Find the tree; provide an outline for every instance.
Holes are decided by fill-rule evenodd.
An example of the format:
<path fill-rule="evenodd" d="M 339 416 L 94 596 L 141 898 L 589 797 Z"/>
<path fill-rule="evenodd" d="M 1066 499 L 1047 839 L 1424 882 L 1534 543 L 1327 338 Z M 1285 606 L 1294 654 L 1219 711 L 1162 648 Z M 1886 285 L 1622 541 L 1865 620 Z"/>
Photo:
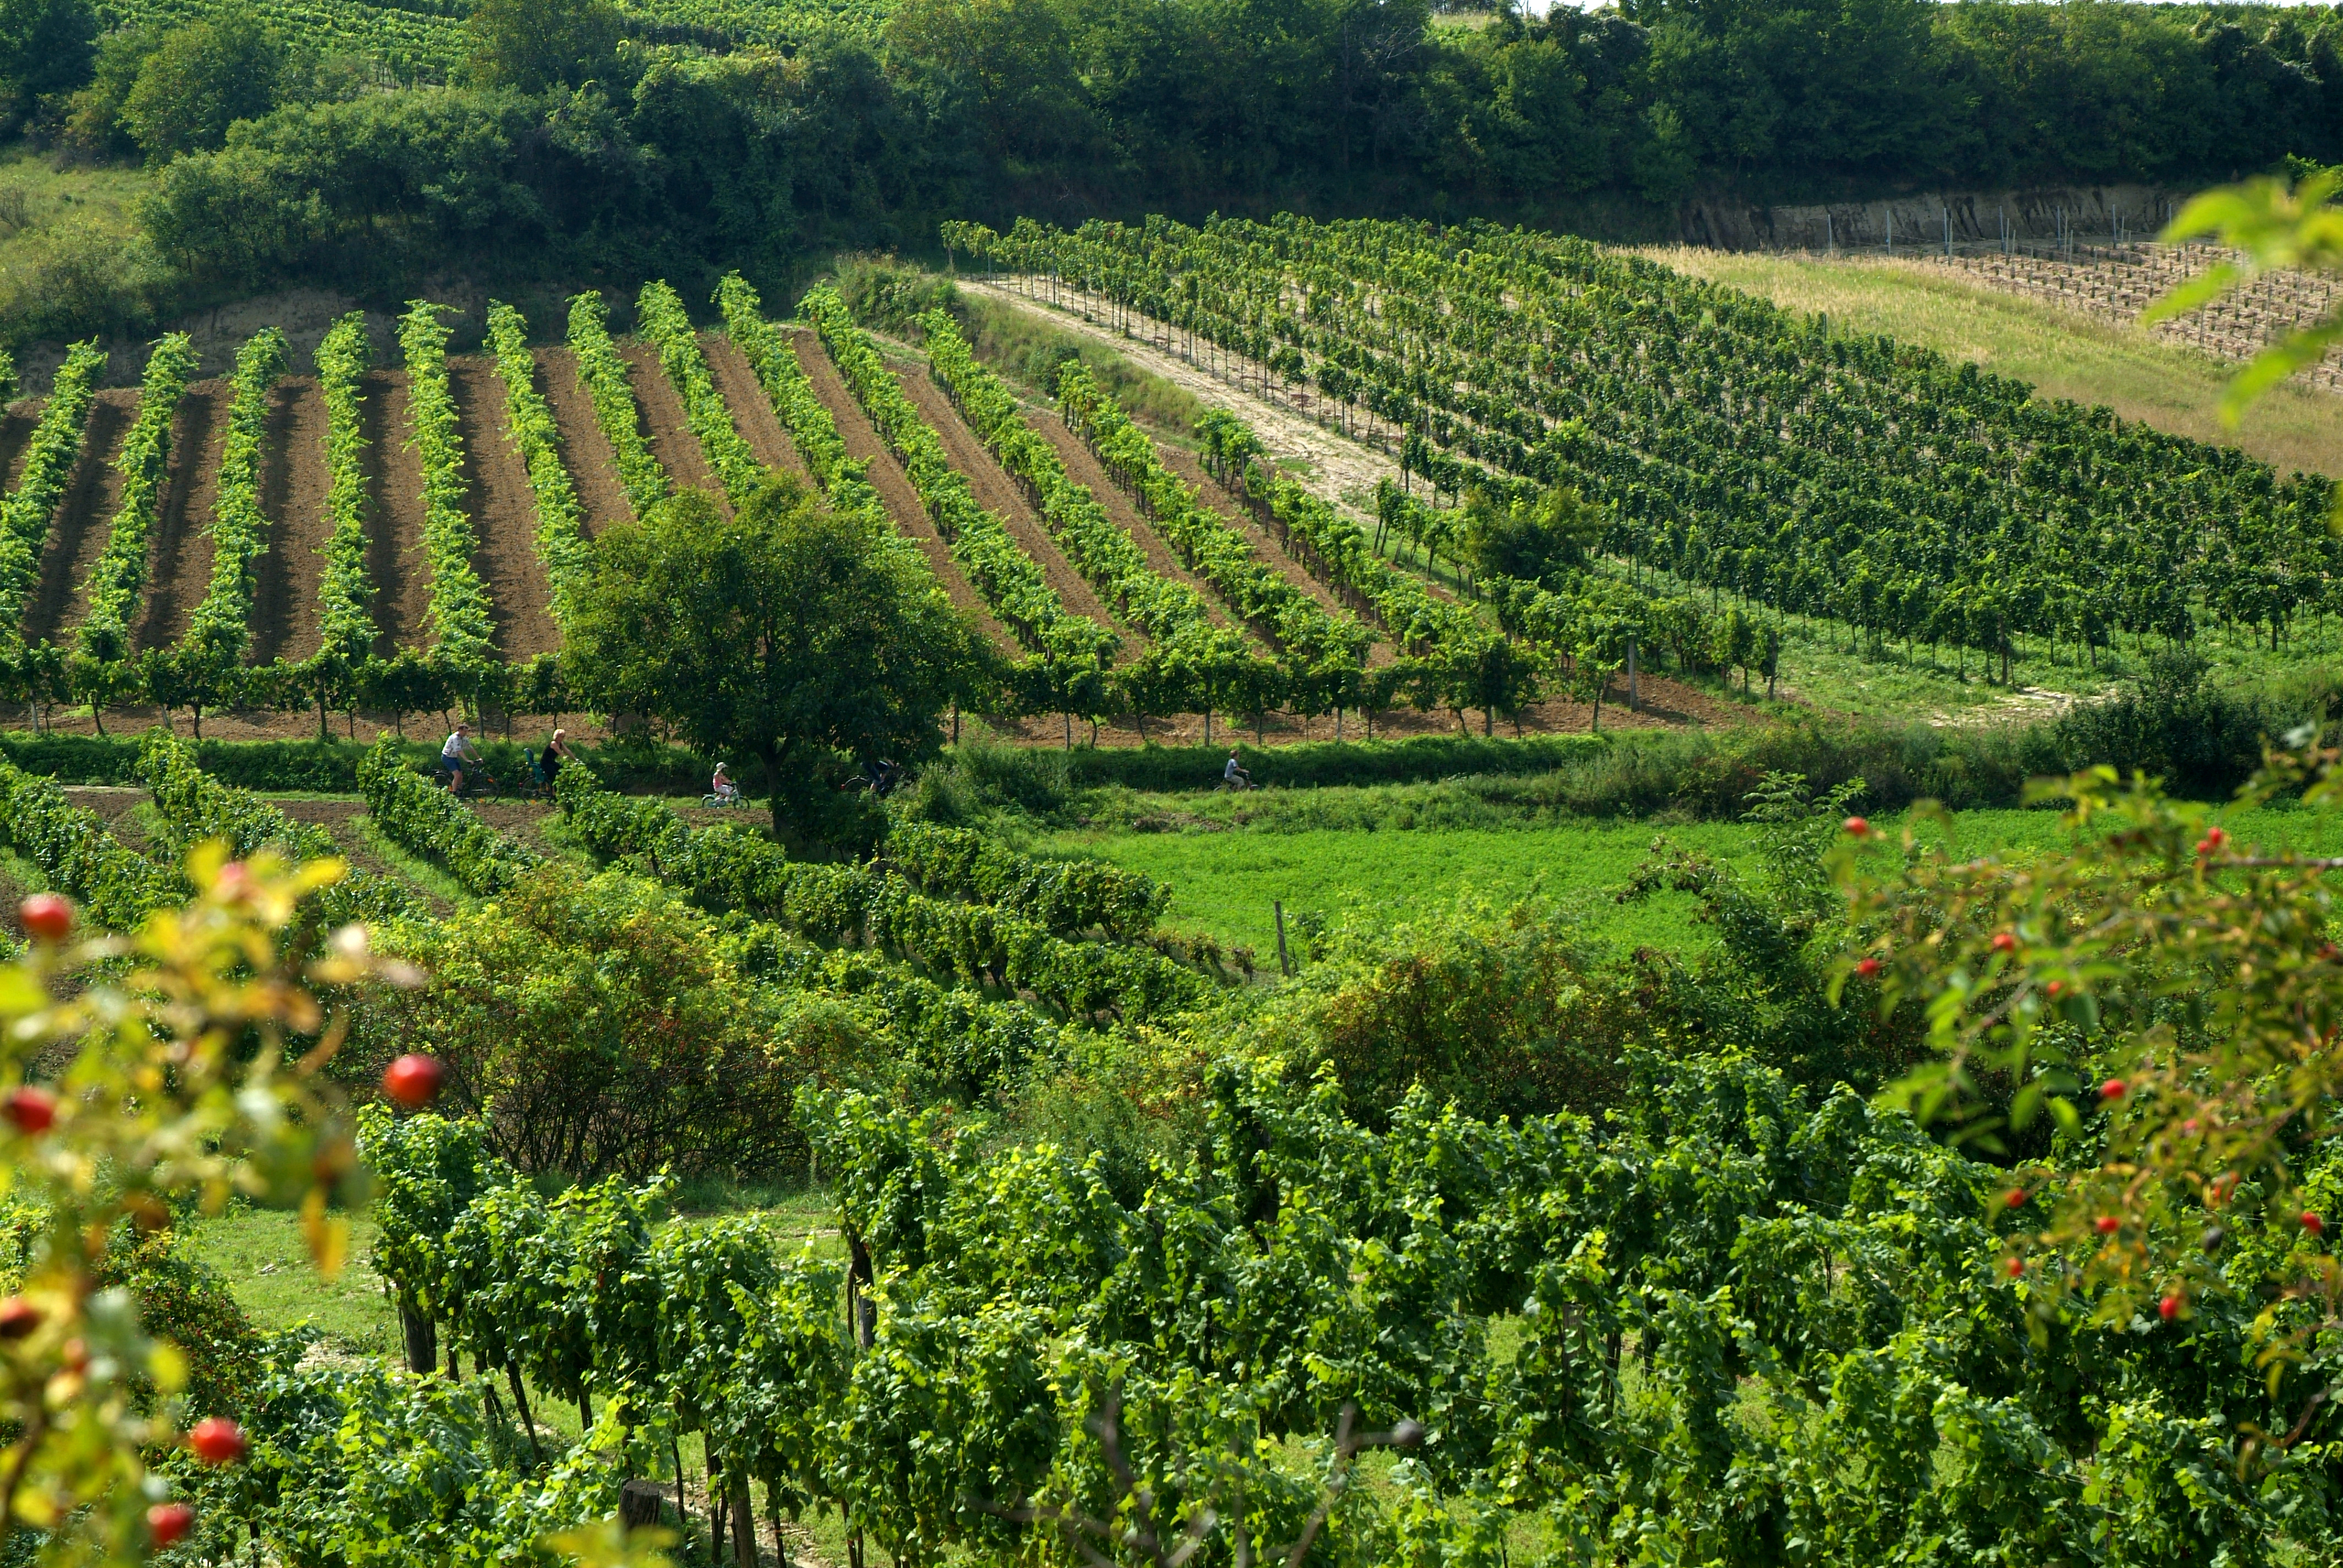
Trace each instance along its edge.
<path fill-rule="evenodd" d="M 1584 563 L 1605 532 L 1609 524 L 1602 509 L 1585 502 L 1574 488 L 1557 487 L 1547 490 L 1533 506 L 1517 501 L 1503 507 L 1476 490 L 1467 503 L 1467 537 L 1464 542 L 1481 578 L 1509 577 L 1541 582 Z"/>
<path fill-rule="evenodd" d="M 616 47 L 621 32 L 618 13 L 604 0 L 480 0 L 468 23 L 470 68 L 475 80 L 482 85 L 512 87 L 532 95 L 558 86 L 576 87 L 609 75 L 617 63 Z"/>
<path fill-rule="evenodd" d="M 144 62 L 122 104 L 118 120 L 152 163 L 162 164 L 183 152 L 222 146 L 230 125 L 262 117 L 277 106 L 288 62 L 281 41 L 256 13 L 239 8 L 171 32 Z"/>
<path fill-rule="evenodd" d="M 893 540 L 867 520 L 829 511 L 793 478 L 777 475 L 730 519 L 706 493 L 685 490 L 653 509 L 639 525 L 616 525 L 596 541 L 592 569 L 574 610 L 568 642 L 573 678 L 581 691 L 610 711 L 652 715 L 673 725 L 690 744 L 711 756 L 750 755 L 764 762 L 777 828 L 787 795 L 805 792 L 823 759 L 843 752 L 861 761 L 917 757 L 941 745 L 940 713 L 969 682 L 981 658 L 973 631 Z"/>
<path fill-rule="evenodd" d="M 42 97 L 75 91 L 90 79 L 97 22 L 89 0 L 0 0 L 0 95 L 7 100 L 0 108 L 0 116 L 13 123 L 26 116 Z"/>

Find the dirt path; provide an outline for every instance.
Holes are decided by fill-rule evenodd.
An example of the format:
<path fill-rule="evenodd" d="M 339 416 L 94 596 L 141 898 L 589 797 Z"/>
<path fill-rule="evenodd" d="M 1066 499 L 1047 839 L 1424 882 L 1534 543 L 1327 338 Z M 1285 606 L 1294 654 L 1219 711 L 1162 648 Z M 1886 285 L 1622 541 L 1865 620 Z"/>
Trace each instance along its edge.
<path fill-rule="evenodd" d="M 666 469 L 675 488 L 698 488 L 711 494 L 729 516 L 729 505 L 695 434 L 691 431 L 683 404 L 654 352 L 643 342 L 628 342 L 621 346 L 639 412 L 641 425 L 652 452 Z"/>
<path fill-rule="evenodd" d="M 1304 487 L 1326 500 L 1357 506 L 1356 497 L 1371 497 L 1379 477 L 1399 477 L 1397 460 L 1323 427 L 1289 404 L 1239 388 L 1203 367 L 1145 342 L 1121 335 L 1075 312 L 1056 308 L 999 285 L 961 278 L 960 287 L 1043 318 L 1060 329 L 1091 337 L 1110 347 L 1140 367 L 1183 387 L 1209 407 L 1226 409 L 1245 418 L 1274 459 L 1299 459 L 1309 467 L 1294 476 Z"/>
<path fill-rule="evenodd" d="M 121 490 L 121 476 L 115 464 L 137 415 L 141 395 L 135 389 L 111 389 L 97 393 L 66 494 L 53 522 L 42 558 L 41 571 L 23 628 L 27 639 L 55 638 L 77 615 L 81 588 L 90 565 L 104 549 Z"/>
<path fill-rule="evenodd" d="M 737 347 L 725 335 L 702 334 L 700 343 L 717 387 L 729 405 L 736 427 L 760 464 L 789 473 L 810 484 L 810 477 L 774 410 L 771 402 Z"/>
<path fill-rule="evenodd" d="M 1040 409 L 1027 409 L 1024 418 L 1029 427 L 1051 443 L 1071 477 L 1089 488 L 1114 522 L 1132 538 L 1158 575 L 1192 588 L 1203 598 L 1211 624 L 1222 628 L 1242 627 L 1211 584 L 1186 567 L 1127 493 L 1118 488 L 1095 457 L 1054 415 Z"/>
<path fill-rule="evenodd" d="M 536 350 L 538 382 L 554 413 L 561 454 L 584 512 L 586 530 L 590 538 L 613 522 L 630 520 L 633 515 L 623 486 L 618 477 L 614 452 L 598 425 L 591 401 L 580 379 L 574 355 L 566 347 Z"/>
<path fill-rule="evenodd" d="M 512 437 L 506 389 L 491 359 L 467 357 L 449 360 L 450 381 L 466 451 L 471 509 L 478 541 L 474 565 L 488 587 L 496 647 L 510 661 L 559 649 L 560 638 L 549 613 L 549 585 L 535 541 L 536 513 L 534 494 Z"/>
<path fill-rule="evenodd" d="M 44 403 L 26 401 L 13 406 L 0 415 L 0 474 L 5 474 L 6 487 L 13 492 L 20 476 L 22 463 Z"/>
<path fill-rule="evenodd" d="M 190 384 L 175 417 L 170 458 L 170 475 L 151 542 L 143 614 L 136 618 L 134 645 L 139 650 L 171 646 L 184 632 L 193 612 L 207 590 L 213 551 L 206 528 L 216 494 L 217 473 L 223 457 L 233 391 L 227 381 L 214 379 Z"/>
<path fill-rule="evenodd" d="M 273 804 L 296 821 L 326 829 L 341 854 L 356 869 L 371 872 L 400 884 L 423 900 L 437 915 L 452 913 L 454 906 L 406 877 L 370 846 L 359 825 L 365 815 L 365 806 L 359 801 L 294 798 L 276 800 Z"/>
<path fill-rule="evenodd" d="M 1011 631 L 992 613 L 958 563 L 920 502 L 900 467 L 860 407 L 812 333 L 792 333 L 792 346 L 820 401 L 832 417 L 850 457 L 868 464 L 867 475 L 894 520 L 898 531 L 916 542 L 955 606 L 967 614 L 995 646 L 1014 656 L 1021 651 Z"/>
<path fill-rule="evenodd" d="M 948 458 L 969 483 L 976 502 L 1001 519 L 1028 558 L 1035 562 L 1071 613 L 1087 618 L 1117 633 L 1121 640 L 1119 661 L 1134 658 L 1145 645 L 1142 637 L 1118 621 L 1059 548 L 1022 494 L 964 422 L 945 394 L 921 368 L 899 367 L 894 371 L 907 396 L 940 438 Z"/>
<path fill-rule="evenodd" d="M 269 547 L 256 565 L 251 659 L 266 664 L 280 657 L 300 660 L 317 653 L 322 639 L 319 590 L 325 563 L 321 552 L 332 531 L 326 509 L 330 483 L 327 463 L 327 411 L 321 389 L 315 377 L 288 377 L 272 389 L 260 483 L 262 509 L 269 523 Z"/>
<path fill-rule="evenodd" d="M 365 380 L 364 412 L 370 528 L 366 568 L 376 591 L 371 607 L 378 634 L 375 650 L 379 657 L 392 657 L 402 648 L 421 648 L 430 576 L 420 541 L 424 511 L 420 457 L 411 444 L 413 425 L 407 373 L 400 370 L 369 372 Z"/>
<path fill-rule="evenodd" d="M 126 848 L 144 853 L 149 842 L 147 834 L 135 816 L 139 807 L 149 799 L 149 791 L 135 787 L 68 786 L 63 791 L 70 806 L 93 812 L 101 818 L 108 832 Z"/>

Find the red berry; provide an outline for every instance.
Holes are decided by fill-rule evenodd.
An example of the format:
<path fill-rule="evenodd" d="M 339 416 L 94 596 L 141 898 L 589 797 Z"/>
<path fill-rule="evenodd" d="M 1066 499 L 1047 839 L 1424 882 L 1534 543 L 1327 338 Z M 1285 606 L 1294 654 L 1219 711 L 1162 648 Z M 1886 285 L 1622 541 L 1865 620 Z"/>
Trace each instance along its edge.
<path fill-rule="evenodd" d="M 1870 830 L 1867 819 L 1861 816 L 1851 816 L 1845 819 L 1843 825 L 1845 832 L 1857 838 L 1866 836 Z"/>
<path fill-rule="evenodd" d="M 189 1447 L 204 1463 L 216 1466 L 236 1462 L 244 1457 L 247 1446 L 246 1438 L 237 1423 L 226 1418 L 213 1416 L 198 1422 L 189 1433 Z"/>
<path fill-rule="evenodd" d="M 2301 1227 L 2315 1236 L 2323 1233 L 2323 1219 L 2316 1211 L 2305 1211 L 2300 1217 Z"/>
<path fill-rule="evenodd" d="M 184 1538 L 192 1527 L 196 1517 L 193 1508 L 183 1502 L 156 1504 L 147 1511 L 146 1521 L 156 1546 L 167 1547 Z"/>
<path fill-rule="evenodd" d="M 46 1091 L 32 1086 L 21 1086 L 8 1093 L 4 1101 L 0 1101 L 0 1110 L 19 1132 L 26 1136 L 36 1136 L 46 1131 L 55 1122 L 57 1102 L 55 1097 Z"/>
<path fill-rule="evenodd" d="M 2016 950 L 2018 944 L 2016 938 L 2008 931 L 1996 934 L 1991 944 L 1995 950 L 2004 953 L 2010 953 Z"/>
<path fill-rule="evenodd" d="M 2127 1091 L 2127 1086 L 2124 1081 L 2118 1078 L 2111 1078 L 2103 1083 L 2099 1091 L 2102 1100 L 2114 1101 L 2123 1098 Z"/>
<path fill-rule="evenodd" d="M 31 895 L 21 900 L 19 913 L 21 925 L 32 936 L 42 940 L 61 941 L 70 933 L 74 918 L 72 906 L 64 897 L 54 893 L 44 892 Z"/>
<path fill-rule="evenodd" d="M 2172 1321 L 2178 1316 L 2181 1306 L 2181 1299 L 2176 1294 L 2169 1294 L 2163 1297 L 2158 1303 L 2159 1315 L 2166 1321 Z"/>
<path fill-rule="evenodd" d="M 397 1058 L 385 1071 L 382 1081 L 386 1095 L 404 1106 L 414 1110 L 429 1103 L 439 1092 L 444 1074 L 440 1064 L 429 1055 L 411 1053 Z"/>
<path fill-rule="evenodd" d="M 2224 846 L 2227 837 L 2225 830 L 2217 825 L 2208 829 L 2203 841 L 2205 845 L 2213 849 L 2217 849 Z"/>
<path fill-rule="evenodd" d="M 2097 1228 L 2102 1234 L 2113 1234 L 2120 1228 L 2121 1221 L 2117 1215 L 2102 1215 L 2096 1221 Z"/>
<path fill-rule="evenodd" d="M 2063 980 L 2054 979 L 2048 981 L 2046 988 L 2048 995 L 2055 998 L 2060 995 L 2065 988 Z"/>
<path fill-rule="evenodd" d="M 45 1318 L 41 1310 L 20 1296 L 13 1296 L 0 1302 L 0 1340 L 21 1340 L 35 1332 Z"/>
<path fill-rule="evenodd" d="M 2194 1118 L 2190 1118 L 2184 1121 L 2181 1125 L 2181 1131 L 2184 1135 L 2192 1137 L 2197 1135 L 2199 1131 L 2199 1122 Z"/>
<path fill-rule="evenodd" d="M 2024 1263 L 2022 1259 L 2016 1256 L 2011 1256 L 2006 1259 L 2004 1266 L 2006 1273 L 2012 1279 L 2020 1277 L 2024 1271 Z"/>
<path fill-rule="evenodd" d="M 2006 1207 L 2016 1209 L 2023 1206 L 2026 1201 L 2026 1192 L 2021 1188 L 2012 1188 L 2005 1195 Z"/>
<path fill-rule="evenodd" d="M 1855 966 L 1855 972 L 1865 978 L 1873 978 L 1881 973 L 1885 966 L 1877 958 L 1866 957 L 1859 961 Z"/>

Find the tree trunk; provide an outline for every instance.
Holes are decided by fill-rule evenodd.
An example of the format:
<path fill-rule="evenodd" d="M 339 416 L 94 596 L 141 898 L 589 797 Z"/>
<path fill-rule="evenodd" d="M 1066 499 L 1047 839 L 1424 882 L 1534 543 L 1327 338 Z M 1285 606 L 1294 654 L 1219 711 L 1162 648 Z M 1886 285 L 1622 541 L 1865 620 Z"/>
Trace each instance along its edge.
<path fill-rule="evenodd" d="M 398 1305 L 408 1371 L 418 1375 L 427 1375 L 435 1371 L 437 1363 L 436 1323 L 403 1300 Z"/>
<path fill-rule="evenodd" d="M 749 1478 L 744 1473 L 731 1481 L 728 1490 L 732 1517 L 731 1523 L 736 1568 L 758 1568 L 758 1548 L 754 1532 L 753 1512 Z"/>

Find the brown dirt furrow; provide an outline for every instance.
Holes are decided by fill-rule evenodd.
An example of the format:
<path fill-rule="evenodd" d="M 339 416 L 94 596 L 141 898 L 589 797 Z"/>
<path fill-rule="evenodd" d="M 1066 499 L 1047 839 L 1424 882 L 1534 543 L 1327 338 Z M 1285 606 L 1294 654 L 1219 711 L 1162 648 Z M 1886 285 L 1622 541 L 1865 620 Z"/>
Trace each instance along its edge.
<path fill-rule="evenodd" d="M 322 609 L 318 597 L 324 565 L 321 552 L 332 531 L 326 511 L 330 482 L 327 461 L 327 413 L 321 388 L 314 377 L 287 377 L 271 390 L 266 445 L 260 477 L 260 504 L 269 525 L 269 547 L 256 566 L 251 656 L 256 663 L 309 658 L 320 648 Z"/>
<path fill-rule="evenodd" d="M 709 493 L 729 513 L 729 503 L 695 434 L 691 431 L 682 400 L 669 379 L 654 350 L 641 342 L 628 342 L 621 346 L 646 437 L 653 454 L 666 469 L 675 488 L 698 488 Z"/>
<path fill-rule="evenodd" d="M 422 647 L 430 572 L 422 547 L 423 505 L 421 459 L 412 446 L 413 427 L 407 377 L 403 370 L 369 372 L 365 393 L 366 479 L 369 499 L 369 532 L 367 568 L 376 592 L 371 607 L 377 628 L 377 653 L 387 658 L 403 648 Z"/>
<path fill-rule="evenodd" d="M 1133 658 L 1144 646 L 1144 638 L 1118 621 L 1061 550 L 1019 488 L 960 417 L 941 387 L 920 369 L 898 367 L 896 374 L 907 396 L 940 437 L 948 458 L 968 481 L 976 501 L 1002 520 L 1029 558 L 1038 564 L 1069 611 L 1091 619 L 1121 635 L 1121 659 Z"/>
<path fill-rule="evenodd" d="M 458 407 L 471 488 L 471 508 L 479 542 L 474 563 L 489 589 L 497 647 L 508 659 L 522 660 L 559 648 L 559 635 L 549 616 L 549 584 L 535 543 L 536 508 L 527 472 L 512 437 L 505 389 L 492 359 L 458 358 L 449 360 L 450 383 Z"/>
<path fill-rule="evenodd" d="M 136 418 L 140 398 L 136 389 L 110 389 L 97 393 L 66 495 L 52 525 L 42 558 L 41 572 L 23 629 L 27 639 L 55 638 L 74 620 L 89 566 L 104 548 L 121 490 L 121 477 L 116 466 L 123 444 Z"/>
<path fill-rule="evenodd" d="M 759 463 L 810 482 L 809 475 L 745 357 L 726 335 L 710 333 L 701 335 L 701 347 L 716 385 L 730 408 L 734 423 Z"/>
<path fill-rule="evenodd" d="M 574 355 L 565 347 L 536 350 L 538 384 L 553 410 L 562 457 L 584 511 L 586 530 L 591 538 L 613 522 L 630 520 L 633 515 L 624 487 L 618 476 L 614 452 L 599 427 L 591 400 L 579 377 Z"/>
<path fill-rule="evenodd" d="M 949 548 L 924 510 L 901 467 L 862 412 L 815 337 L 809 333 L 791 334 L 794 349 L 817 394 L 832 417 L 850 457 L 868 463 L 868 477 L 894 520 L 898 531 L 917 543 L 950 598 L 997 647 L 1013 655 L 1021 651 L 1012 633 L 990 609 L 980 594 L 950 555 Z"/>
<path fill-rule="evenodd" d="M 1215 588 L 1186 566 L 1127 493 L 1119 488 L 1088 448 L 1053 415 L 1038 409 L 1026 411 L 1026 424 L 1051 442 L 1071 477 L 1089 488 L 1112 519 L 1140 547 L 1158 576 L 1186 585 L 1203 598 L 1212 625 L 1223 628 L 1243 625 L 1229 609 Z"/>
<path fill-rule="evenodd" d="M 143 615 L 136 620 L 134 645 L 139 650 L 170 646 L 180 637 L 207 589 L 213 552 L 206 528 L 216 493 L 217 473 L 223 457 L 233 388 L 224 380 L 213 379 L 191 384 L 186 390 L 173 427 L 168 479 L 151 543 Z"/>
<path fill-rule="evenodd" d="M 326 829 L 342 855 L 354 868 L 379 875 L 404 886 L 424 900 L 437 915 L 450 914 L 454 907 L 418 884 L 407 880 L 395 867 L 385 861 L 368 843 L 360 828 L 366 807 L 359 801 L 287 799 L 275 803 L 295 821 Z"/>
<path fill-rule="evenodd" d="M 45 403 L 26 401 L 14 405 L 0 414 L 0 474 L 5 474 L 6 488 L 13 492 L 20 476 L 22 462 Z"/>

